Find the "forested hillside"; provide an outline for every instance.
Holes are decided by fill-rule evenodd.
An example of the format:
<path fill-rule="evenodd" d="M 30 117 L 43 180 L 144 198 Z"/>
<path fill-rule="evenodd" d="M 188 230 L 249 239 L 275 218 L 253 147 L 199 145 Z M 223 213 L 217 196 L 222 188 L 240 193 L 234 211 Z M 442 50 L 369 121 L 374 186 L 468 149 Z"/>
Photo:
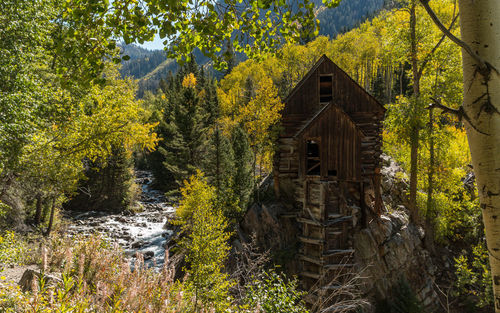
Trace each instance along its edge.
<path fill-rule="evenodd" d="M 338 7 L 331 9 L 326 8 L 321 0 L 315 0 L 316 10 L 316 16 L 320 23 L 320 29 L 319 34 L 333 38 L 337 35 L 345 32 L 362 23 L 365 19 L 370 18 L 377 14 L 384 6 L 390 6 L 389 1 L 385 0 L 364 0 L 342 1 Z"/>
<path fill-rule="evenodd" d="M 0 7 L 0 291 L 0 312 L 71 312 L 306 313 L 499 312 L 498 209 L 500 168 L 498 154 L 500 40 L 490 28 L 500 22 L 497 0 L 467 0 L 335 1 L 201 1 L 194 7 L 190 1 L 5 0 Z M 133 44 L 152 40 L 158 31 L 171 42 L 165 51 L 150 51 Z M 322 27 L 316 30 L 316 17 Z"/>
<path fill-rule="evenodd" d="M 351 29 L 365 20 L 372 17 L 385 6 L 393 5 L 387 1 L 381 0 L 362 0 L 344 1 L 337 8 L 329 9 L 319 0 L 315 0 L 315 13 L 320 25 L 319 34 L 332 38 Z M 130 76 L 136 79 L 140 79 L 138 95 L 141 98 L 146 90 L 153 91 L 157 89 L 161 78 L 166 76 L 170 72 L 175 73 L 178 69 L 177 63 L 171 60 L 167 60 L 166 54 L 161 51 L 149 51 L 136 45 L 123 45 L 122 53 L 131 56 L 130 60 L 123 62 L 120 71 L 124 76 Z M 222 73 L 215 71 L 211 65 L 206 63 L 211 61 L 201 54 L 199 50 L 195 50 L 194 55 L 200 65 L 207 65 L 207 69 L 218 78 L 222 77 Z M 238 54 L 235 58 L 235 63 L 247 59 L 244 55 Z"/>
<path fill-rule="evenodd" d="M 121 44 L 121 53 L 130 57 L 129 61 L 123 61 L 120 69 L 120 73 L 124 76 L 129 76 L 135 79 L 139 79 L 143 77 L 147 74 L 151 72 L 167 59 L 165 52 L 161 50 L 150 50 L 144 49 L 136 45 L 129 45 Z"/>

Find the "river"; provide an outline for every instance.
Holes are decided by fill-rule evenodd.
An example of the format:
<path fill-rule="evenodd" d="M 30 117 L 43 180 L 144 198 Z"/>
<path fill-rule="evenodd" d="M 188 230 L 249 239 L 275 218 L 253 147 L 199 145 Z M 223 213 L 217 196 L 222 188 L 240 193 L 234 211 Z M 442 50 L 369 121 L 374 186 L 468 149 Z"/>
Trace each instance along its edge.
<path fill-rule="evenodd" d="M 161 267 L 164 261 L 165 249 L 164 247 L 167 239 L 171 236 L 173 231 L 166 228 L 168 219 L 172 218 L 174 213 L 174 208 L 168 204 L 162 192 L 152 188 L 153 176 L 149 171 L 136 171 L 136 184 L 140 186 L 142 191 L 138 204 L 144 209 L 141 212 L 133 214 L 129 213 L 110 213 L 99 211 L 71 212 L 67 216 L 70 222 L 67 232 L 71 237 L 77 234 L 87 234 L 98 232 L 111 242 L 116 242 L 124 249 L 127 256 L 132 260 L 134 259 L 137 251 L 144 255 L 146 265 L 151 266 Z"/>

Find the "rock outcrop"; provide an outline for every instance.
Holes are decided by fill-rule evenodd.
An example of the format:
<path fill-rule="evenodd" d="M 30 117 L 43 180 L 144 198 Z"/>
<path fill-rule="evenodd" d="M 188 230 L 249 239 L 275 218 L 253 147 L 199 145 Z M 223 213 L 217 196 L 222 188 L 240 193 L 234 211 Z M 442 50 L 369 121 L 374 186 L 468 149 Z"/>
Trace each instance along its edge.
<path fill-rule="evenodd" d="M 409 182 L 407 176 L 399 165 L 390 157 L 384 154 L 380 156 L 383 166 L 381 170 L 381 192 L 384 203 L 387 209 L 394 210 L 402 206 L 407 206 L 407 195 L 409 188 Z"/>
<path fill-rule="evenodd" d="M 278 262 L 282 263 L 288 273 L 293 274 L 298 274 L 298 262 L 294 255 L 298 253 L 298 245 L 297 236 L 300 231 L 299 224 L 295 221 L 294 214 L 290 215 L 284 205 L 278 202 L 268 202 L 264 204 L 255 204 L 251 206 L 246 213 L 240 225 L 239 236 L 238 241 L 249 243 L 253 239 L 259 248 L 263 251 L 270 251 L 272 255 L 278 258 Z"/>
<path fill-rule="evenodd" d="M 354 234 L 353 241 L 357 266 L 364 276 L 362 287 L 364 294 L 369 298 L 376 301 L 395 297 L 394 290 L 402 280 L 408 282 L 412 290 L 427 312 L 432 312 L 438 306 L 438 296 L 433 287 L 436 268 L 433 264 L 428 252 L 421 246 L 424 233 L 422 229 L 408 221 L 408 215 L 403 211 L 397 211 L 391 214 L 382 215 L 377 219 L 370 221 L 368 227 L 361 230 Z"/>

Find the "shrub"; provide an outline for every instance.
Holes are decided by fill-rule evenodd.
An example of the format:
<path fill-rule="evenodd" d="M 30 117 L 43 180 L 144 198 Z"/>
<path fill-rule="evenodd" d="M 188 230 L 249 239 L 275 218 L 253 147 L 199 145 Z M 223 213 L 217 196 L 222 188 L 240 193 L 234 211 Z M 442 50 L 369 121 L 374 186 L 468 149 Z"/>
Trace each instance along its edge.
<path fill-rule="evenodd" d="M 277 273 L 273 270 L 269 271 L 264 274 L 246 287 L 247 293 L 245 303 L 250 307 L 256 307 L 261 309 L 257 312 L 276 313 L 284 312 L 291 313 L 297 312 L 304 313 L 308 312 L 300 298 L 306 293 L 298 290 L 297 285 L 297 280 L 288 280 Z"/>
<path fill-rule="evenodd" d="M 29 259 L 30 254 L 30 250 L 24 238 L 11 231 L 7 231 L 0 235 L 0 264 L 22 264 L 26 263 Z"/>
<path fill-rule="evenodd" d="M 476 307 L 481 308 L 491 306 L 493 302 L 493 291 L 491 281 L 492 281 L 489 263 L 488 252 L 484 241 L 472 247 L 472 253 L 469 257 L 464 251 L 458 258 L 455 258 L 455 272 L 457 279 L 455 284 L 457 288 L 457 295 L 464 297 L 465 296 L 471 296 Z"/>
<path fill-rule="evenodd" d="M 54 286 L 48 286 L 40 278 L 34 291 L 30 293 L 23 293 L 17 288 L 0 285 L 0 312 L 6 312 L 149 312 L 182 312 L 182 301 L 180 283 L 173 283 L 173 270 L 166 265 L 160 273 L 145 267 L 142 256 L 138 256 L 134 271 L 131 271 L 130 265 L 126 260 L 122 249 L 117 246 L 112 246 L 97 235 L 87 238 L 66 239 L 54 238 L 48 243 L 48 264 L 52 270 L 62 271 L 62 282 Z"/>
<path fill-rule="evenodd" d="M 186 258 L 189 267 L 185 268 L 187 275 L 184 285 L 187 297 L 191 299 L 192 310 L 197 313 L 200 306 L 212 307 L 216 312 L 226 312 L 230 305 L 229 289 L 232 284 L 226 273 L 222 272 L 230 248 L 227 242 L 231 235 L 224 230 L 229 226 L 222 211 L 215 207 L 216 199 L 215 189 L 207 184 L 202 173 L 198 172 L 196 176 L 192 176 L 189 182 L 185 182 L 185 186 L 182 190 L 183 199 L 179 208 L 183 232 L 187 235 L 181 242 L 181 246 L 187 251 Z"/>

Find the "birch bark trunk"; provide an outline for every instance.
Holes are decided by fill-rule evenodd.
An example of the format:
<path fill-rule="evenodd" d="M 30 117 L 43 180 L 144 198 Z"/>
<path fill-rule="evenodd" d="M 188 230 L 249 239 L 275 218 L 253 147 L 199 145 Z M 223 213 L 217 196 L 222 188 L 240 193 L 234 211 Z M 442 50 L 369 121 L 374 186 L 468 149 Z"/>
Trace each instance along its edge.
<path fill-rule="evenodd" d="M 494 69 L 485 69 L 481 70 L 476 61 L 466 51 L 462 50 L 464 81 L 464 111 L 470 122 L 465 123 L 482 210 L 494 289 L 495 312 L 500 313 L 500 78 L 499 74 L 495 69 L 500 70 L 500 0 L 459 0 L 461 33 L 463 41 L 468 45 Z"/>

